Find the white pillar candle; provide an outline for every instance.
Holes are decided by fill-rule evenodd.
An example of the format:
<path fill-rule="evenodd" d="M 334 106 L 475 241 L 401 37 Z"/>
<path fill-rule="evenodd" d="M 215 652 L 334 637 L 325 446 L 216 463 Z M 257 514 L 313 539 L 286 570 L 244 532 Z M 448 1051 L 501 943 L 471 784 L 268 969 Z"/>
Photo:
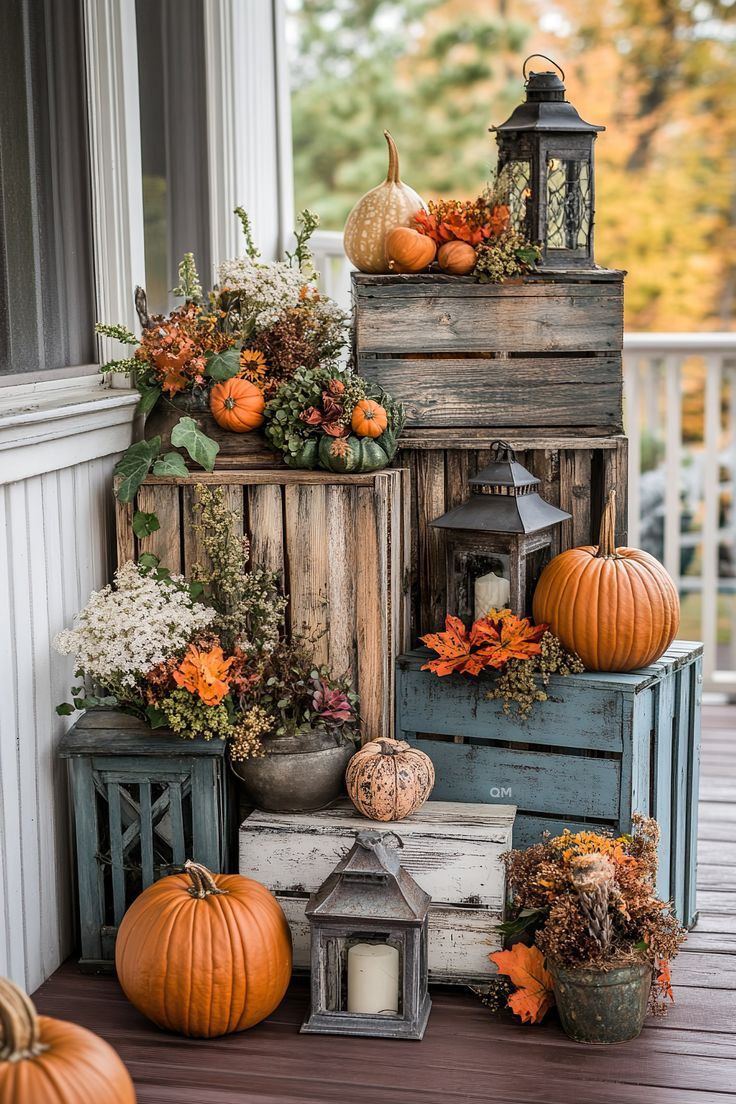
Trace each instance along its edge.
<path fill-rule="evenodd" d="M 347 997 L 348 1013 L 397 1015 L 399 1006 L 399 950 L 387 944 L 372 944 L 358 943 L 348 949 L 348 982 Z"/>
<path fill-rule="evenodd" d="M 474 592 L 474 616 L 475 620 L 482 618 L 492 609 L 502 609 L 508 606 L 510 594 L 510 584 L 509 580 L 499 576 L 492 571 L 475 579 Z"/>

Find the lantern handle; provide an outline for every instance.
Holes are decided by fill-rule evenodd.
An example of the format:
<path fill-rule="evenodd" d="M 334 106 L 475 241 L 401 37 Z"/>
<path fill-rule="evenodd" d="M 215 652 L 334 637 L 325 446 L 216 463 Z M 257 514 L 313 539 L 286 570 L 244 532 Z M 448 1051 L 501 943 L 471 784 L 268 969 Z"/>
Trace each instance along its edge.
<path fill-rule="evenodd" d="M 404 843 L 400 836 L 394 831 L 380 832 L 373 830 L 357 832 L 357 842 L 363 847 L 370 850 L 374 850 L 378 846 L 383 844 L 391 837 L 393 837 L 398 848 L 404 848 Z"/>
<path fill-rule="evenodd" d="M 529 80 L 527 73 L 527 63 L 534 58 L 540 58 L 549 62 L 560 72 L 563 83 L 565 80 L 565 73 L 560 65 L 548 56 L 536 53 L 534 53 L 526 58 L 523 64 L 522 71 L 525 82 Z"/>
<path fill-rule="evenodd" d="M 491 442 L 490 451 L 495 462 L 501 462 L 505 461 L 514 462 L 516 459 L 515 449 L 507 442 L 500 439 Z"/>

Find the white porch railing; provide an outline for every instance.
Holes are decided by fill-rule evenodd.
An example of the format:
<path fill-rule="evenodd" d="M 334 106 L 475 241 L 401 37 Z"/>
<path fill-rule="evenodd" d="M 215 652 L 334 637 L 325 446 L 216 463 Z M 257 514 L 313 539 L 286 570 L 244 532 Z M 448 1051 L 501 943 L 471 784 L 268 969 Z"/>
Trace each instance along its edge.
<path fill-rule="evenodd" d="M 629 440 L 629 542 L 641 546 L 660 558 L 679 585 L 683 612 L 681 637 L 704 640 L 705 646 L 705 689 L 736 694 L 736 506 L 733 499 L 736 482 L 736 333 L 668 334 L 626 334 L 624 363 L 625 425 Z M 344 254 L 340 232 L 319 231 L 313 237 L 313 247 L 323 289 L 346 309 L 350 309 L 350 265 Z"/>

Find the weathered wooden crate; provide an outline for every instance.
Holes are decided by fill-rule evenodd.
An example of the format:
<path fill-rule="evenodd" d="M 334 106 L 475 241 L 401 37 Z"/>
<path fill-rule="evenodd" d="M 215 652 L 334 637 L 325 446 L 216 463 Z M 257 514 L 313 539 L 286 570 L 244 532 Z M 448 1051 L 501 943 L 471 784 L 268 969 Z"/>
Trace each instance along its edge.
<path fill-rule="evenodd" d="M 692 925 L 696 918 L 697 814 L 702 676 L 702 644 L 676 641 L 660 660 L 648 668 L 630 673 L 588 673 L 551 679 L 548 701 L 537 703 L 527 720 L 503 713 L 503 703 L 486 698 L 493 678 L 485 673 L 476 679 L 460 675 L 441 677 L 420 670 L 431 654 L 423 648 L 401 657 L 397 666 L 397 737 L 418 744 L 434 761 L 437 778 L 432 798 L 455 801 L 512 801 L 518 809 L 514 827 L 514 845 L 520 848 L 541 840 L 543 831 L 580 830 L 585 824 L 628 833 L 634 811 L 656 817 L 662 830 L 658 890 L 665 899 L 672 899 L 681 922 Z"/>
<path fill-rule="evenodd" d="M 278 572 L 290 601 L 286 617 L 291 631 L 309 637 L 316 663 L 328 663 L 337 676 L 348 675 L 360 695 L 364 737 L 371 738 L 390 733 L 393 728 L 393 672 L 395 659 L 408 645 L 408 596 L 409 498 L 407 473 L 396 469 L 352 477 L 315 472 L 285 471 L 228 471 L 194 474 L 186 479 L 148 478 L 139 490 L 134 503 L 117 505 L 118 562 L 122 563 L 146 551 L 157 555 L 171 571 L 189 573 L 195 563 L 203 561 L 203 549 L 193 525 L 196 484 L 223 487 L 229 507 L 237 512 L 250 539 L 251 563 Z M 161 528 L 147 539 L 136 540 L 130 523 L 135 509 L 157 514 Z"/>
<path fill-rule="evenodd" d="M 358 370 L 405 404 L 409 427 L 449 427 L 538 428 L 547 436 L 571 431 L 583 436 L 622 432 L 623 271 L 601 270 L 529 276 L 522 281 L 492 284 L 438 274 L 376 276 L 352 273 L 355 355 Z"/>
<path fill-rule="evenodd" d="M 428 803 L 413 816 L 395 824 L 374 824 L 375 830 L 395 830 L 402 839 L 401 863 L 432 898 L 429 940 L 430 981 L 458 983 L 481 982 L 497 971 L 487 955 L 501 948 L 502 938 L 497 926 L 502 922 L 505 899 L 505 877 L 500 855 L 510 847 L 515 810 L 512 806 L 456 804 L 437 801 Z M 308 970 L 310 957 L 309 927 L 304 912 L 309 895 L 319 887 L 352 844 L 356 833 L 371 823 L 359 815 L 347 800 L 321 812 L 310 814 L 282 814 L 254 813 L 243 822 L 240 831 L 240 873 L 265 883 L 279 899 L 292 929 L 295 967 Z"/>
<path fill-rule="evenodd" d="M 138 894 L 158 878 L 176 871 L 189 857 L 217 871 L 229 872 L 234 858 L 231 843 L 234 832 L 232 789 L 223 740 L 184 740 L 165 729 L 153 731 L 140 720 L 116 711 L 94 711 L 86 713 L 60 741 L 59 755 L 69 761 L 75 830 L 81 940 L 80 967 L 92 971 L 113 969 L 116 932 L 126 910 Z"/>
<path fill-rule="evenodd" d="M 412 639 L 443 627 L 446 608 L 445 563 L 441 532 L 430 527 L 431 521 L 470 497 L 469 479 L 490 462 L 490 445 L 500 434 L 488 430 L 468 429 L 463 431 L 408 429 L 402 437 L 395 464 L 411 474 L 410 610 Z M 626 544 L 628 439 L 620 435 L 605 437 L 563 437 L 524 429 L 502 434 L 517 451 L 518 460 L 543 481 L 539 493 L 553 504 L 570 513 L 572 519 L 562 524 L 553 537 L 552 555 L 575 545 L 597 543 L 600 517 L 610 487 L 617 488 L 617 544 Z"/>

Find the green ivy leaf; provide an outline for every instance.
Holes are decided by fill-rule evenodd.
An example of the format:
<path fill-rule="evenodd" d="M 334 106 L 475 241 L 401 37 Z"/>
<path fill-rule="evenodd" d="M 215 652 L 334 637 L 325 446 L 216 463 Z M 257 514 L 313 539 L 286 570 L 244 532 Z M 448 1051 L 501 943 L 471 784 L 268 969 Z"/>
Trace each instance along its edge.
<path fill-rule="evenodd" d="M 160 561 L 159 557 L 151 553 L 146 552 L 141 554 L 138 560 L 138 565 L 146 569 L 151 570 L 158 568 Z"/>
<path fill-rule="evenodd" d="M 137 413 L 145 416 L 152 410 L 162 393 L 161 387 L 157 384 L 153 384 L 143 379 L 138 381 L 137 388 L 140 392 L 141 396 L 137 409 Z"/>
<path fill-rule="evenodd" d="M 72 714 L 76 711 L 74 706 L 70 703 L 66 702 L 57 705 L 56 709 L 56 713 L 60 716 L 67 716 Z"/>
<path fill-rule="evenodd" d="M 191 601 L 194 602 L 200 598 L 204 592 L 204 585 L 200 582 L 194 582 L 189 584 L 188 590 Z"/>
<path fill-rule="evenodd" d="M 150 705 L 146 709 L 146 713 L 150 726 L 154 729 L 165 727 L 168 723 L 165 714 L 159 709 L 154 706 Z"/>
<path fill-rule="evenodd" d="M 186 416 L 179 419 L 178 423 L 173 428 L 171 434 L 171 442 L 174 446 L 184 448 L 194 462 L 198 464 L 206 471 L 213 471 L 215 459 L 219 450 L 219 445 L 200 430 L 196 423 L 191 417 Z"/>
<path fill-rule="evenodd" d="M 222 352 L 211 355 L 207 360 L 204 373 L 215 382 L 222 382 L 236 376 L 241 369 L 240 360 L 240 347 L 234 346 Z"/>
<path fill-rule="evenodd" d="M 148 513 L 140 511 L 136 511 L 133 516 L 132 523 L 133 532 L 138 539 L 143 539 L 160 529 L 160 523 L 155 513 Z"/>
<path fill-rule="evenodd" d="M 159 453 L 161 442 L 160 436 L 156 436 L 150 440 L 137 442 L 129 447 L 115 466 L 114 474 L 121 477 L 121 481 L 117 489 L 117 497 L 122 502 L 131 502 L 150 469 L 152 462 Z"/>
<path fill-rule="evenodd" d="M 171 451 L 155 461 L 152 469 L 155 476 L 163 476 L 186 477 L 189 473 L 185 463 L 182 457 L 179 453 Z"/>

